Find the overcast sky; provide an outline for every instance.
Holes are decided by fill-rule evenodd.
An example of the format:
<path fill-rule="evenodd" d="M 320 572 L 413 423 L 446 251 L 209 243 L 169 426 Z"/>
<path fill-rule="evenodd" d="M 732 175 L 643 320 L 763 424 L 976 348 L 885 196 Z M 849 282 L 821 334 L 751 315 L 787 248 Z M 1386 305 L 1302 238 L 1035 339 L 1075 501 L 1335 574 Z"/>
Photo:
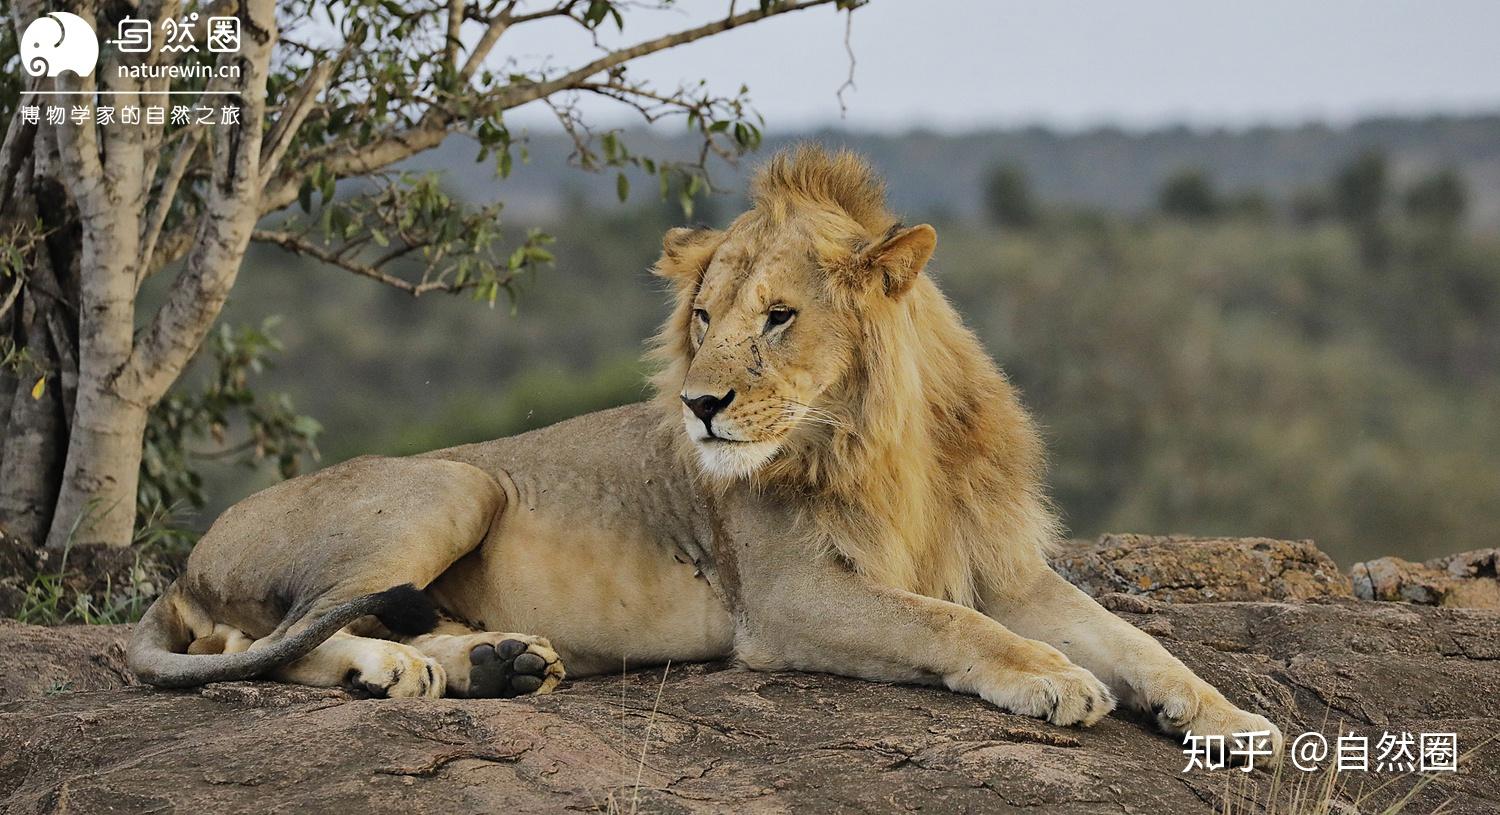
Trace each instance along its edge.
<path fill-rule="evenodd" d="M 874 0 L 852 18 L 857 90 L 847 93 L 846 126 L 894 132 L 921 127 L 950 131 L 1039 123 L 1068 129 L 1107 124 L 1139 129 L 1181 122 L 1201 126 L 1299 123 L 1314 120 L 1342 123 L 1370 114 L 1500 112 L 1500 3 L 1495 0 L 1259 0 L 1252 2 L 1128 0 L 1010 2 L 999 0 Z M 703 78 L 725 92 L 749 83 L 757 107 L 777 132 L 841 122 L 835 92 L 848 73 L 843 14 L 818 8 L 750 26 L 640 61 L 637 73 L 666 86 Z M 607 42 L 632 42 L 721 15 L 728 0 L 681 0 L 675 12 L 632 12 L 626 35 Z M 564 66 L 595 52 L 563 28 L 536 28 L 527 41 L 506 40 L 510 55 Z M 511 120 L 534 127 L 550 120 L 550 113 L 534 106 L 516 111 Z"/>

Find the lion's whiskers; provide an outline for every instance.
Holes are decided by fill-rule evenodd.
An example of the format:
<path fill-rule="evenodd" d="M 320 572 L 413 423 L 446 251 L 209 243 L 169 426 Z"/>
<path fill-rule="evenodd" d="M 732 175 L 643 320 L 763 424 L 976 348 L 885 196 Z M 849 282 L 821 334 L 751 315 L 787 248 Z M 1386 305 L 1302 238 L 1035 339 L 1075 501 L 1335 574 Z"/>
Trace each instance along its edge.
<path fill-rule="evenodd" d="M 824 409 L 815 407 L 787 397 L 779 397 L 782 402 L 782 414 L 780 423 L 789 428 L 800 422 L 824 426 L 851 433 L 855 433 L 853 426 L 844 418 Z"/>

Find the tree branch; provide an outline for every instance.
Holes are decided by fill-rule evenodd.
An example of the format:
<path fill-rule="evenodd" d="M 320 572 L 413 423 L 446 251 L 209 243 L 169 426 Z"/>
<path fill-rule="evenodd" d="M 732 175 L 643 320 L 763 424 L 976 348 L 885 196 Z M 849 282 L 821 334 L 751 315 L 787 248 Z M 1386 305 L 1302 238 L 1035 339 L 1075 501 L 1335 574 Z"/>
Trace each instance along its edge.
<path fill-rule="evenodd" d="M 613 52 L 581 68 L 553 79 L 519 86 L 511 85 L 482 96 L 473 109 L 477 115 L 501 111 L 543 98 L 559 91 L 576 88 L 590 77 L 643 56 L 696 41 L 730 29 L 772 17 L 836 3 L 841 0 L 803 0 L 742 13 L 729 15 L 712 23 L 661 37 Z M 369 143 L 360 143 L 356 140 L 342 140 L 324 146 L 301 162 L 306 169 L 322 161 L 337 177 L 360 175 L 389 166 L 440 144 L 456 121 L 453 115 L 425 116 L 419 125 L 390 133 Z M 261 199 L 261 215 L 269 214 L 284 208 L 296 200 L 303 180 L 311 169 L 280 173 L 267 187 Z M 494 41 L 490 41 L 483 50 L 477 46 L 463 70 L 472 75 Z M 559 10 L 573 5 L 568 3 L 553 9 L 528 15 L 528 20 L 557 15 Z M 504 29 L 503 25 L 492 39 L 497 39 Z"/>
<path fill-rule="evenodd" d="M 434 125 L 397 131 L 375 141 L 355 147 L 342 141 L 321 149 L 301 162 L 302 167 L 293 172 L 280 174 L 265 190 L 261 199 L 260 214 L 266 215 L 284 208 L 296 200 L 302 181 L 314 166 L 326 157 L 326 163 L 336 176 L 341 177 L 364 175 L 384 168 L 424 151 L 437 147 L 448 134 L 446 126 Z"/>
<path fill-rule="evenodd" d="M 10 291 L 0 303 L 0 318 L 2 318 L 10 311 L 17 299 L 26 281 L 24 277 L 18 273 L 15 277 L 15 282 Z"/>
<path fill-rule="evenodd" d="M 19 176 L 24 162 L 31 154 L 39 124 L 25 122 L 20 113 L 22 106 L 33 104 L 37 98 L 29 91 L 21 94 L 3 143 L 0 147 L 0 212 L 11 212 L 10 204 L 16 181 Z"/>
<path fill-rule="evenodd" d="M 192 128 L 188 132 L 174 157 L 173 163 L 164 181 L 142 239 L 136 282 L 137 289 L 145 279 L 152 268 L 152 259 L 160 235 L 182 179 L 202 139 L 203 132 L 201 128 Z"/>
<path fill-rule="evenodd" d="M 508 15 L 508 10 L 492 19 L 462 67 L 459 71 L 458 82 L 460 87 L 467 86 L 478 69 L 503 33 L 509 28 L 513 21 Z"/>
<path fill-rule="evenodd" d="M 465 20 L 467 0 L 448 0 L 447 25 L 443 65 L 450 70 L 458 69 L 457 60 L 461 45 L 460 37 L 462 25 Z"/>
<path fill-rule="evenodd" d="M 297 95 L 289 108 L 285 109 L 267 136 L 262 151 L 260 168 L 262 189 L 268 184 L 306 118 L 315 107 L 316 98 L 347 54 L 348 45 L 335 62 L 319 62 L 307 75 Z"/>
<path fill-rule="evenodd" d="M 259 209 L 258 198 L 261 190 L 260 159 L 268 73 L 276 27 L 274 0 L 245 0 L 241 8 L 242 47 L 239 55 L 222 55 L 221 63 L 234 58 L 242 68 L 240 81 L 217 80 L 208 86 L 237 91 L 242 114 L 241 125 L 214 128 L 213 168 L 197 233 L 187 263 L 117 377 L 122 392 L 150 405 L 160 398 L 194 354 L 219 313 L 238 272 Z"/>
<path fill-rule="evenodd" d="M 252 240 L 279 246 L 286 250 L 373 280 L 416 297 L 435 291 L 450 293 L 459 292 L 477 285 L 477 281 L 471 281 L 461 284 L 454 284 L 438 280 L 413 283 L 382 271 L 379 267 L 409 251 L 413 246 L 394 251 L 374 264 L 363 263 L 348 257 L 344 252 L 331 250 L 303 236 L 283 231 L 257 230 L 252 233 Z"/>
<path fill-rule="evenodd" d="M 570 88 L 594 75 L 647 55 L 686 44 L 744 25 L 772 17 L 835 3 L 839 0 L 805 0 L 729 16 L 693 29 L 678 32 L 614 51 L 580 68 L 556 78 L 518 88 L 507 88 L 501 92 L 504 101 L 500 109 L 509 109 Z"/>

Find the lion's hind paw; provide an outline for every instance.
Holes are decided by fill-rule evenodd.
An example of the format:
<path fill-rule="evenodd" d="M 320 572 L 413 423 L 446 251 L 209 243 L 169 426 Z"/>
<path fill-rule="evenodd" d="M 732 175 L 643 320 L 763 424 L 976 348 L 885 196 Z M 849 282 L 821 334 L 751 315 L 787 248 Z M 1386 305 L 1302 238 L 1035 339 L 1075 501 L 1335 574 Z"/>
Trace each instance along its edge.
<path fill-rule="evenodd" d="M 447 671 L 448 695 L 472 698 L 508 698 L 531 694 L 548 693 L 555 689 L 566 676 L 560 657 L 545 638 L 526 634 L 487 632 L 426 635 L 411 640 L 412 645 L 441 662 Z"/>
<path fill-rule="evenodd" d="M 482 643 L 473 647 L 469 653 L 470 668 L 467 695 L 472 698 L 507 698 L 529 694 L 550 692 L 563 678 L 564 673 L 558 655 L 541 642 L 528 643 L 518 639 L 505 639 L 495 644 Z"/>

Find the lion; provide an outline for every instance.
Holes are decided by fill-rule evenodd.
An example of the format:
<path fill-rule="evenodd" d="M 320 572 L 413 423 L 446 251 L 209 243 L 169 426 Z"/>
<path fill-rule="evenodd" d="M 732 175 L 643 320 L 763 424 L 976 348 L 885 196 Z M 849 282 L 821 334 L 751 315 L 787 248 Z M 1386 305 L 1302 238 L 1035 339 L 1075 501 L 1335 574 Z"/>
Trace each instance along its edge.
<path fill-rule="evenodd" d="M 1044 558 L 1061 533 L 1043 486 L 1044 452 L 1038 431 L 1011 385 L 927 273 L 937 236 L 931 225 L 903 226 L 886 207 L 883 182 L 858 155 L 803 146 L 770 158 L 751 181 L 751 207 L 724 229 L 671 228 L 653 272 L 670 282 L 674 304 L 649 353 L 658 362 L 653 398 L 512 437 L 404 458 L 362 457 L 268 488 L 225 511 L 192 552 L 183 574 L 149 609 L 130 642 L 129 665 L 143 681 L 168 688 L 260 676 L 313 686 L 355 686 L 377 696 L 503 697 L 550 692 L 564 679 L 636 666 L 733 658 L 751 669 L 825 672 L 875 681 L 936 684 L 1057 725 L 1093 725 L 1122 702 L 1152 714 L 1168 733 L 1226 737 L 1259 731 L 1279 755 L 1282 735 L 1266 717 L 1239 709 L 1151 638 L 1058 576 Z"/>

